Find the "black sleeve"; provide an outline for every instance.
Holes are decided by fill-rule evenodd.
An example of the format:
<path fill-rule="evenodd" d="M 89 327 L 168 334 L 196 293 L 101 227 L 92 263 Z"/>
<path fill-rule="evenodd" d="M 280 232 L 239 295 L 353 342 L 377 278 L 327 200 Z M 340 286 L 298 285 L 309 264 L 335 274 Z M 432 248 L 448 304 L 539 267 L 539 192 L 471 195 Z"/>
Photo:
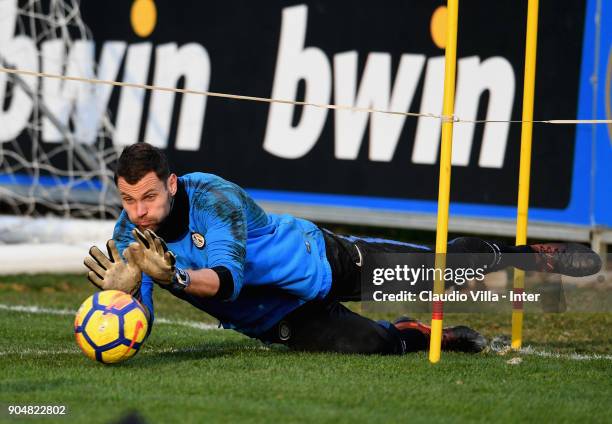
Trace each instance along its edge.
<path fill-rule="evenodd" d="M 219 277 L 220 283 L 219 288 L 216 294 L 211 298 L 221 300 L 227 300 L 231 298 L 233 294 L 234 290 L 234 284 L 232 275 L 229 269 L 223 266 L 216 266 L 210 269 L 216 272 Z"/>

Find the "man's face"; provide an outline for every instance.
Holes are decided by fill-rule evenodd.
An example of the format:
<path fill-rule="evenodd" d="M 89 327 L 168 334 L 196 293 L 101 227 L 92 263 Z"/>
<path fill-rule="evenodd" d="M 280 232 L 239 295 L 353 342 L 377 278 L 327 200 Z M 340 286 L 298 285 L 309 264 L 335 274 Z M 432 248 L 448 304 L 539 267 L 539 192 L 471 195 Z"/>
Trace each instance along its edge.
<path fill-rule="evenodd" d="M 142 178 L 135 184 L 131 186 L 124 178 L 119 177 L 117 183 L 121 198 L 123 207 L 132 223 L 142 230 L 147 229 L 157 231 L 162 221 L 168 216 L 171 206 L 171 200 L 177 189 L 177 178 L 175 174 L 171 174 L 167 181 L 161 181 L 152 170 Z"/>

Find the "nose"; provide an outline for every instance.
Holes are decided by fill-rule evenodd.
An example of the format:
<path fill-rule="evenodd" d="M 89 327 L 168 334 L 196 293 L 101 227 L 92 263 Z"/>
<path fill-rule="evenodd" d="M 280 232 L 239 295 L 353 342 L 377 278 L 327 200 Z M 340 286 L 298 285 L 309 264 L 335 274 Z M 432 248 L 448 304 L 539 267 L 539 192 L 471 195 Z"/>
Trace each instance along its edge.
<path fill-rule="evenodd" d="M 136 210 L 138 217 L 142 217 L 146 215 L 147 213 L 147 208 L 144 202 L 137 202 L 136 209 Z"/>

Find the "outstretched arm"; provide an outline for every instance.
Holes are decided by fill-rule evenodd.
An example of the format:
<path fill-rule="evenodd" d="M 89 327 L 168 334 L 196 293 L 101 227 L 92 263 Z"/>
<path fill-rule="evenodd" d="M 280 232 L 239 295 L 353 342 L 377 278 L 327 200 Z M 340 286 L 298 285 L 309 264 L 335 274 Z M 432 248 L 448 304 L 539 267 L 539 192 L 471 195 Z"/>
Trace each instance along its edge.
<path fill-rule="evenodd" d="M 148 230 L 141 232 L 137 229 L 133 229 L 133 234 L 137 242 L 131 244 L 127 250 L 151 282 L 155 282 L 171 290 L 183 290 L 187 293 L 199 297 L 220 297 L 224 299 L 228 298 L 234 293 L 234 287 L 230 270 L 223 266 L 193 270 L 178 270 L 175 265 L 175 258 L 173 253 L 169 251 L 164 241 L 152 231 Z M 181 274 L 185 277 L 185 281 L 176 282 Z"/>
<path fill-rule="evenodd" d="M 193 271 L 196 278 L 210 275 L 212 279 L 218 279 L 218 288 L 213 292 L 204 292 L 218 299 L 231 301 L 237 298 L 243 286 L 244 270 L 246 259 L 247 218 L 240 191 L 236 187 L 231 186 L 218 189 L 208 194 L 204 200 L 204 204 L 195 218 L 196 225 L 206 231 L 206 250 L 209 269 Z"/>
<path fill-rule="evenodd" d="M 198 297 L 214 297 L 219 291 L 220 282 L 219 275 L 212 269 L 204 268 L 206 269 L 192 270 L 186 270 L 190 277 L 190 285 L 185 290 L 186 293 Z"/>

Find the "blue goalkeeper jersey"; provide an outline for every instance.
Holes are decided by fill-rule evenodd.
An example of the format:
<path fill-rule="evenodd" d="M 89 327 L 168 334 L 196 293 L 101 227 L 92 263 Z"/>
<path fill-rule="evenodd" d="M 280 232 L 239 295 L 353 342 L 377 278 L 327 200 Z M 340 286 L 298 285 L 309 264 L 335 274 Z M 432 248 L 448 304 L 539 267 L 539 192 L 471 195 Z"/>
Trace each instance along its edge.
<path fill-rule="evenodd" d="M 331 287 L 331 269 L 326 257 L 324 240 L 320 229 L 311 222 L 288 215 L 266 214 L 245 191 L 238 186 L 212 174 L 193 173 L 179 177 L 178 188 L 171 211 L 156 233 L 167 242 L 169 249 L 176 255 L 178 267 L 188 269 L 224 267 L 232 274 L 233 290 L 228 299 L 202 298 L 178 291 L 169 290 L 176 296 L 217 318 L 224 328 L 233 329 L 252 337 L 256 337 L 270 328 L 287 314 L 308 301 L 325 298 Z M 113 237 L 121 253 L 134 240 L 131 233 L 135 226 L 123 210 L 116 224 Z M 153 316 L 152 279 L 144 274 L 139 296 Z"/>

